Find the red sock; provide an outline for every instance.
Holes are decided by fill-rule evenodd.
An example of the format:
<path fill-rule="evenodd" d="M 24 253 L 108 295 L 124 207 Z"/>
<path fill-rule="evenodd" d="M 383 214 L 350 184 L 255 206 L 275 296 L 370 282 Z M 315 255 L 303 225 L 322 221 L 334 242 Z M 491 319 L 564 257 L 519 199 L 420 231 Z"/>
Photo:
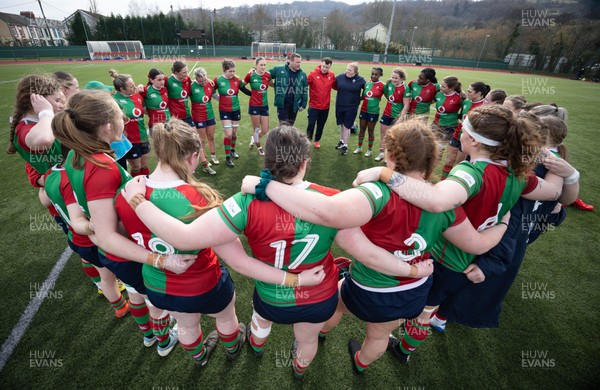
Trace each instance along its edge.
<path fill-rule="evenodd" d="M 149 175 L 150 173 L 150 171 L 148 167 L 143 167 L 142 169 L 141 167 L 140 174 L 143 175 Z"/>
<path fill-rule="evenodd" d="M 231 141 L 231 139 L 226 137 L 224 137 L 224 146 L 226 158 L 229 157 L 230 157 Z"/>

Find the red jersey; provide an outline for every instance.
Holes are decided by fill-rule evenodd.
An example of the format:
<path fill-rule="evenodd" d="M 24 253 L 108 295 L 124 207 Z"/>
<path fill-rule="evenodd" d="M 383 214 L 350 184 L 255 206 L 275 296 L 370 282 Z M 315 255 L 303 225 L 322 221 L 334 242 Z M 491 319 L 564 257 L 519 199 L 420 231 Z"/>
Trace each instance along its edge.
<path fill-rule="evenodd" d="M 139 218 L 120 192 L 115 199 L 115 208 L 131 240 L 151 251 L 164 254 L 185 253 L 197 254 L 195 263 L 182 274 L 176 274 L 167 270 L 162 270 L 145 264 L 142 271 L 146 287 L 153 291 L 164 294 L 178 296 L 195 296 L 203 294 L 213 289 L 217 284 L 221 276 L 221 271 L 217 256 L 210 247 L 199 251 L 182 251 L 175 248 L 150 231 Z M 164 212 L 187 223 L 193 222 L 194 218 L 188 218 L 194 211 L 193 206 L 204 206 L 208 203 L 195 188 L 182 180 L 167 182 L 158 182 L 148 179 L 146 183 L 146 190 L 145 197 Z"/>
<path fill-rule="evenodd" d="M 317 66 L 313 71 L 309 73 L 307 79 L 309 87 L 309 107 L 312 108 L 322 110 L 329 109 L 330 105 L 331 91 L 336 82 L 335 76 L 331 71 L 324 75 L 321 71 L 321 66 Z"/>

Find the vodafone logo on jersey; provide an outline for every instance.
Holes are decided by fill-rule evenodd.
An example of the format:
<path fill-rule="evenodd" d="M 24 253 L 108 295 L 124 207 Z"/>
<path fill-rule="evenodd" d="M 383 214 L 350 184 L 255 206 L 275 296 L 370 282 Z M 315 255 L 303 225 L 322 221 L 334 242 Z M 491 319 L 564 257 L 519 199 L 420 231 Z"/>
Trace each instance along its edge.
<path fill-rule="evenodd" d="M 167 106 L 167 102 L 165 101 L 161 101 L 159 105 L 160 110 L 161 109 L 165 109 Z"/>
<path fill-rule="evenodd" d="M 209 101 L 209 97 L 205 95 L 205 96 L 202 97 L 202 102 L 204 103 L 208 103 Z"/>
<path fill-rule="evenodd" d="M 365 95 L 367 95 L 365 96 L 369 98 L 373 96 L 373 92 L 371 91 L 368 91 L 368 93 L 367 91 Z"/>
<path fill-rule="evenodd" d="M 438 112 L 443 113 L 445 113 L 446 108 L 443 106 L 442 106 L 438 108 Z"/>
<path fill-rule="evenodd" d="M 261 84 L 259 88 L 259 89 L 264 91 L 265 90 L 267 89 L 267 85 L 263 84 Z"/>
<path fill-rule="evenodd" d="M 392 95 L 389 97 L 389 101 L 391 102 L 395 102 L 395 98 L 394 95 Z"/>
<path fill-rule="evenodd" d="M 141 111 L 140 109 L 136 107 L 132 110 L 132 114 L 137 118 L 143 115 L 142 109 Z"/>
<path fill-rule="evenodd" d="M 181 93 L 181 97 L 183 98 L 187 98 L 188 96 L 188 94 L 186 90 L 182 90 Z"/>
<path fill-rule="evenodd" d="M 421 96 L 417 96 L 414 100 L 418 102 L 422 102 L 423 100 Z"/>
<path fill-rule="evenodd" d="M 231 96 L 235 95 L 235 91 L 234 90 L 230 88 L 230 89 L 227 90 L 227 95 Z"/>

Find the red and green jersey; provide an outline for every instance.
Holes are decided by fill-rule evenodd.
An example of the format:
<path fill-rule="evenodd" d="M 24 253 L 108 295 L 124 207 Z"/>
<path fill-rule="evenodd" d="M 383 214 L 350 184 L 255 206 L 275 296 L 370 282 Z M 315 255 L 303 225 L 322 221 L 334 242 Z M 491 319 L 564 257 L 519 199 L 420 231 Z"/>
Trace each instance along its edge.
<path fill-rule="evenodd" d="M 61 144 L 56 138 L 51 147 L 29 148 L 27 145 L 25 140 L 27 135 L 38 122 L 38 119 L 29 118 L 25 118 L 20 120 L 16 127 L 13 142 L 19 155 L 39 174 L 42 175 L 52 168 L 53 165 L 62 163 Z"/>
<path fill-rule="evenodd" d="M 409 113 L 419 115 L 429 115 L 430 106 L 434 100 L 437 92 L 440 90 L 439 84 L 435 84 L 430 82 L 426 85 L 422 86 L 416 80 L 409 82 L 409 88 L 411 91 L 411 103 L 409 107 Z"/>
<path fill-rule="evenodd" d="M 194 81 L 191 86 L 191 100 L 192 110 L 191 108 L 192 119 L 196 122 L 203 122 L 215 118 L 211 101 L 212 95 L 214 91 L 214 87 L 208 82 L 203 86 Z"/>
<path fill-rule="evenodd" d="M 165 84 L 168 92 L 168 107 L 170 112 L 173 117 L 183 120 L 191 116 L 188 102 L 188 98 L 190 94 L 191 84 L 191 80 L 189 76 L 180 81 L 173 75 L 171 75 Z"/>
<path fill-rule="evenodd" d="M 90 157 L 104 166 L 97 165 L 87 160 L 83 162 L 83 169 L 74 169 L 73 164 L 74 152 L 71 150 L 68 155 L 64 166 L 78 204 L 79 204 L 88 218 L 90 217 L 88 203 L 95 200 L 108 199 L 113 199 L 121 186 L 131 179 L 129 173 L 118 164 L 113 158 L 106 154 L 95 154 Z M 111 260 L 121 262 L 129 261 L 106 252 L 99 246 L 99 252 Z"/>
<path fill-rule="evenodd" d="M 449 95 L 439 92 L 436 96 L 436 114 L 433 123 L 437 124 L 442 127 L 456 127 L 458 123 L 459 112 L 461 108 L 461 104 L 462 100 L 459 94 L 456 91 Z"/>
<path fill-rule="evenodd" d="M 268 106 L 268 98 L 267 91 L 271 77 L 270 72 L 264 72 L 262 76 L 255 72 L 250 72 L 245 76 L 244 81 L 245 84 L 250 85 L 251 89 L 251 97 L 249 103 L 250 106 Z"/>
<path fill-rule="evenodd" d="M 139 94 L 144 98 L 144 102 L 149 120 L 148 126 L 151 128 L 156 123 L 164 123 L 169 120 L 171 116 L 168 107 L 168 93 L 165 87 L 159 90 L 150 85 L 151 86 L 145 86 L 143 91 Z"/>
<path fill-rule="evenodd" d="M 214 83 L 216 87 L 217 91 L 219 95 L 219 110 L 226 112 L 232 112 L 240 110 L 240 105 L 238 96 L 240 84 L 240 80 L 236 75 L 229 80 L 222 75 L 214 79 Z"/>
<path fill-rule="evenodd" d="M 506 166 L 489 160 L 478 159 L 471 162 L 463 161 L 453 168 L 446 180 L 452 180 L 462 185 L 468 193 L 468 199 L 462 207 L 473 225 L 479 232 L 497 224 L 502 218 L 514 205 L 522 194 L 526 194 L 534 190 L 538 183 L 537 177 L 533 175 L 529 176 L 527 180 L 522 180 L 513 175 Z M 435 258 L 443 265 L 457 272 L 463 272 L 468 265 L 474 260 L 475 255 L 464 252 L 446 240 L 441 240 L 434 246 L 433 253 Z"/>
<path fill-rule="evenodd" d="M 463 121 L 467 116 L 468 112 L 474 109 L 483 105 L 485 101 L 482 99 L 476 102 L 472 102 L 471 100 L 465 99 L 462 105 L 460 117 Z M 462 131 L 462 122 L 459 122 L 454 132 L 453 137 L 460 140 L 460 135 Z"/>
<path fill-rule="evenodd" d="M 131 143 L 136 144 L 142 143 L 148 141 L 148 136 L 144 121 L 144 101 L 142 97 L 138 92 L 128 97 L 124 96 L 120 92 L 116 92 L 113 97 L 121 109 L 123 113 L 129 120 L 125 126 L 124 132 Z"/>
<path fill-rule="evenodd" d="M 379 105 L 382 97 L 384 93 L 385 86 L 383 82 L 379 81 L 375 82 L 370 81 L 365 84 L 363 95 L 363 101 L 361 109 L 361 112 L 366 112 L 370 114 L 379 114 Z"/>
<path fill-rule="evenodd" d="M 219 214 L 224 222 L 234 233 L 246 235 L 255 258 L 271 266 L 296 274 L 319 265 L 323 265 L 326 277 L 319 285 L 313 286 L 288 287 L 256 281 L 257 293 L 264 302 L 271 305 L 283 307 L 319 303 L 333 296 L 337 290 L 337 274 L 333 265 L 333 257 L 330 250 L 333 241 L 337 233 L 337 229 L 325 227 L 300 220 L 270 201 L 257 201 L 253 195 L 243 195 L 239 193 L 223 202 L 219 209 Z M 297 186 L 309 191 L 315 191 L 328 195 L 333 195 L 339 191 L 305 182 Z"/>
<path fill-rule="evenodd" d="M 397 118 L 401 113 L 404 108 L 404 98 L 411 98 L 411 91 L 404 83 L 396 87 L 390 80 L 385 87 L 384 93 L 388 101 L 384 110 L 383 115 L 394 118 Z"/>
<path fill-rule="evenodd" d="M 138 217 L 135 212 L 119 191 L 115 199 L 115 207 L 118 215 L 131 240 L 151 251 L 167 255 L 174 254 L 197 254 L 195 263 L 181 275 L 145 264 L 142 269 L 145 287 L 158 293 L 176 296 L 195 296 L 203 294 L 213 289 L 217 284 L 221 276 L 221 271 L 217 256 L 211 248 L 207 248 L 200 251 L 183 251 L 175 248 L 150 231 Z M 195 211 L 194 206 L 204 206 L 208 203 L 195 188 L 182 180 L 167 182 L 158 182 L 148 179 L 146 183 L 146 190 L 145 197 L 162 211 L 186 223 L 192 223 Z"/>
<path fill-rule="evenodd" d="M 77 234 L 73 230 L 68 211 L 67 206 L 76 202 L 74 194 L 65 169 L 59 165 L 55 165 L 46 173 L 45 184 L 45 190 L 55 209 L 60 216 L 68 225 L 68 239 L 74 244 L 81 247 L 90 247 L 95 245 L 90 241 L 88 236 Z"/>
<path fill-rule="evenodd" d="M 460 208 L 440 213 L 431 213 L 421 209 L 394 195 L 385 183 L 381 182 L 364 183 L 356 188 L 365 194 L 371 206 L 373 218 L 361 228 L 365 235 L 370 239 L 372 243 L 394 254 L 399 259 L 412 265 L 430 258 L 430 252 L 436 242 L 440 240 L 442 232 L 451 227 L 462 223 L 466 217 L 465 212 Z M 427 278 L 418 278 L 389 276 L 373 270 L 362 264 L 358 258 L 351 264 L 350 275 L 359 287 L 370 291 L 383 292 L 391 292 L 407 290 L 417 287 L 424 283 Z"/>

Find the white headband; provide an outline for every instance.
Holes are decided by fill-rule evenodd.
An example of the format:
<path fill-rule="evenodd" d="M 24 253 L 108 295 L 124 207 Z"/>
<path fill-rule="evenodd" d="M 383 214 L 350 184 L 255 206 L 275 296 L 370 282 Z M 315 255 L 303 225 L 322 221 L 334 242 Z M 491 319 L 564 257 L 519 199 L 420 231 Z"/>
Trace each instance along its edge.
<path fill-rule="evenodd" d="M 488 138 L 482 135 L 475 132 L 473 127 L 468 118 L 467 116 L 463 121 L 462 126 L 463 129 L 467 131 L 467 132 L 472 138 L 481 143 L 485 145 L 492 146 L 500 146 L 501 142 L 494 140 Z"/>

